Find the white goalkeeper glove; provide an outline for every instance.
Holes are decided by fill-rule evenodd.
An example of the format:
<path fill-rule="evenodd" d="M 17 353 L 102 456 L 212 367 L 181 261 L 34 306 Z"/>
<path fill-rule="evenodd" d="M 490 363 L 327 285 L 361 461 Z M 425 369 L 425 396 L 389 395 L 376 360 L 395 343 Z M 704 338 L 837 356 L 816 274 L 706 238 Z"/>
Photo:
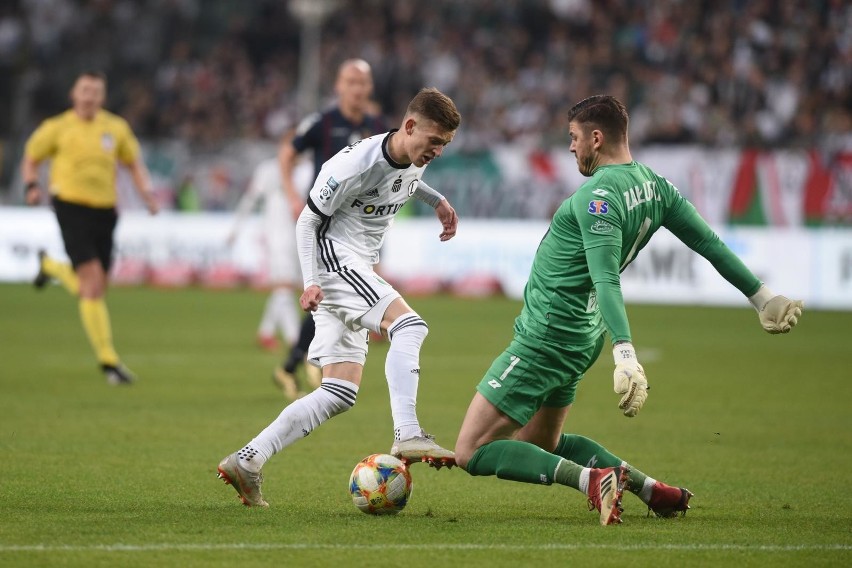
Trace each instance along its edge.
<path fill-rule="evenodd" d="M 613 352 L 615 367 L 613 376 L 615 393 L 623 395 L 619 402 L 618 406 L 626 417 L 634 417 L 643 406 L 647 398 L 649 386 L 643 368 L 637 359 L 634 347 L 628 341 L 614 345 Z"/>
<path fill-rule="evenodd" d="M 750 303 L 754 306 L 758 313 L 761 324 L 764 330 L 771 334 L 788 333 L 797 324 L 803 308 L 803 301 L 791 300 L 784 296 L 773 294 L 765 285 L 761 285 L 757 293 L 749 298 Z"/>

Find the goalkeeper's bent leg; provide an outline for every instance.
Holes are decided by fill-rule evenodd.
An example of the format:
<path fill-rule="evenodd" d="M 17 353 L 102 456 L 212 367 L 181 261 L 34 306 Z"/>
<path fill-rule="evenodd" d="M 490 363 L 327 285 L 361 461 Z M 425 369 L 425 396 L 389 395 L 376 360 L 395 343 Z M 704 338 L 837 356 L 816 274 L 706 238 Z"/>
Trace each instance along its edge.
<path fill-rule="evenodd" d="M 499 478 L 519 482 L 549 485 L 556 482 L 580 490 L 580 476 L 584 468 L 573 462 L 548 452 L 531 443 L 514 440 L 497 440 L 481 446 L 474 452 L 466 466 L 467 473 L 477 476 L 495 475 Z"/>
<path fill-rule="evenodd" d="M 642 498 L 643 490 L 650 496 L 649 491 L 655 480 L 649 477 L 609 451 L 597 442 L 581 435 L 573 434 L 563 434 L 553 453 L 566 459 L 591 468 L 603 468 L 623 466 L 629 468 L 628 490 Z"/>
<path fill-rule="evenodd" d="M 598 467 L 603 468 L 620 466 L 624 463 L 621 459 L 611 453 L 605 448 L 595 441 L 581 435 L 575 434 L 567 434 L 563 433 L 553 453 L 564 458 L 589 467 Z"/>

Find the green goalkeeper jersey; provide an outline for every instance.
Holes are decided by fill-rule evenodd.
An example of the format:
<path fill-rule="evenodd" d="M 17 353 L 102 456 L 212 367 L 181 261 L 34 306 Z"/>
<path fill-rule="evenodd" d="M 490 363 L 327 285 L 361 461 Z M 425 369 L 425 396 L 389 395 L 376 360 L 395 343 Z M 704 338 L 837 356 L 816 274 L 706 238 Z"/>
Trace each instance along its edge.
<path fill-rule="evenodd" d="M 720 274 L 746 296 L 753 295 L 762 284 L 710 228 L 693 207 L 669 181 L 653 172 L 649 167 L 634 161 L 628 164 L 602 166 L 571 196 L 561 204 L 537 250 L 524 294 L 524 307 L 515 322 L 516 338 L 532 347 L 542 341 L 559 345 L 585 346 L 594 343 L 605 329 L 614 341 L 632 341 L 621 290 L 619 274 L 637 255 L 660 227 L 665 227 L 688 246 L 709 260 Z"/>

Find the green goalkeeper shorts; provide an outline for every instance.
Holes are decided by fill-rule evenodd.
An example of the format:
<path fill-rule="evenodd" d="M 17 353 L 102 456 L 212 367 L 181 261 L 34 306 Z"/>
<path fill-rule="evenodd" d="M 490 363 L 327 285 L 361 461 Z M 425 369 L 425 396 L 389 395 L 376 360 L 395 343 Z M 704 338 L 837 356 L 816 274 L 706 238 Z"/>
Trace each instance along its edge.
<path fill-rule="evenodd" d="M 506 350 L 496 358 L 483 378 L 477 386 L 477 391 L 502 412 L 524 426 L 542 406 L 563 408 L 573 403 L 577 387 L 585 372 L 594 362 L 601 353 L 605 337 L 602 333 L 595 343 L 586 347 L 561 347 L 539 341 L 535 348 L 528 345 L 529 341 L 519 342 L 517 335 Z"/>

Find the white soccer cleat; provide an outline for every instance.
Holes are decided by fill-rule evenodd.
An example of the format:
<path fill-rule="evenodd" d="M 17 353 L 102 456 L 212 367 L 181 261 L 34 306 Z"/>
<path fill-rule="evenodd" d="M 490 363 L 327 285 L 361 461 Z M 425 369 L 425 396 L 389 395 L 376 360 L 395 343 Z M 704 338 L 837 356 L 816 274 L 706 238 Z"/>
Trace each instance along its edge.
<path fill-rule="evenodd" d="M 249 471 L 243 468 L 239 465 L 239 459 L 236 452 L 223 459 L 218 466 L 218 478 L 224 480 L 225 485 L 231 485 L 237 492 L 242 503 L 246 506 L 251 506 L 268 507 L 268 503 L 264 499 L 261 490 L 261 485 L 263 481 L 263 476 L 261 472 L 255 473 Z"/>
<path fill-rule="evenodd" d="M 434 441 L 434 436 L 427 433 L 421 429 L 420 435 L 401 441 L 395 441 L 391 449 L 390 453 L 408 465 L 414 462 L 424 462 L 437 469 L 446 466 L 450 468 L 456 465 L 454 452 L 443 448 Z"/>

